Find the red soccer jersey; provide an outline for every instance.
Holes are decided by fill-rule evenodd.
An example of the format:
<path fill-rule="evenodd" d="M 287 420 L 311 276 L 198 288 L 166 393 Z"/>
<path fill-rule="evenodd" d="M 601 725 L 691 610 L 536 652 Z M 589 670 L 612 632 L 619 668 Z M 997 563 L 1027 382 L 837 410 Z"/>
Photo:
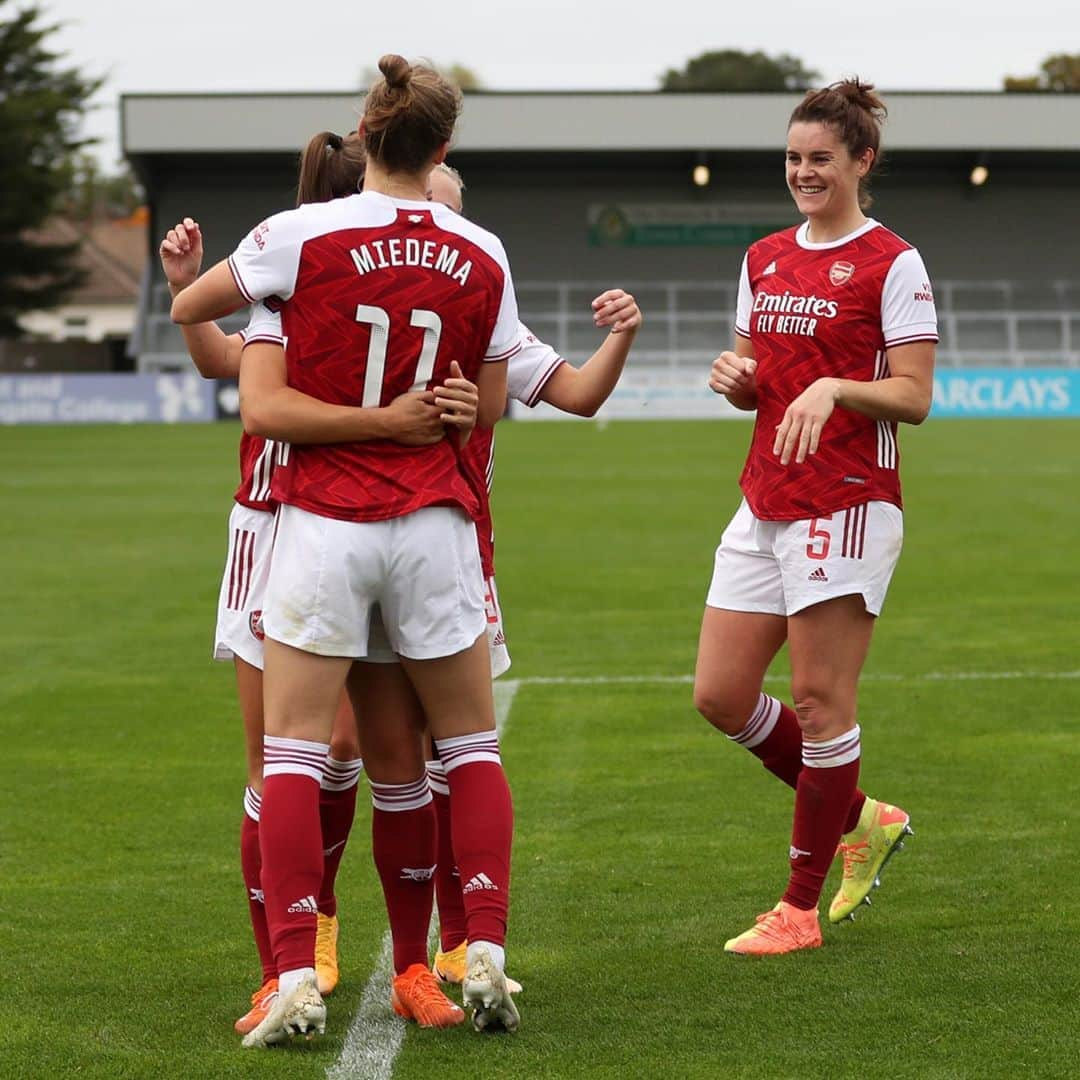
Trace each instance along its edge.
<path fill-rule="evenodd" d="M 484 578 L 494 576 L 494 536 L 490 497 L 494 474 L 494 454 L 495 446 L 493 430 L 477 427 L 466 446 L 463 459 L 480 502 L 480 510 L 476 520 L 479 548 Z M 519 323 L 519 349 L 509 361 L 507 374 L 508 396 L 533 408 L 539 401 L 542 390 L 556 370 L 565 362 L 553 348 L 537 339 L 523 323 Z"/>
<path fill-rule="evenodd" d="M 823 428 L 819 449 L 802 464 L 781 465 L 773 450 L 775 433 L 789 404 L 817 379 L 828 376 L 869 382 L 889 376 L 886 349 L 900 344 L 937 340 L 936 317 L 929 278 L 917 250 L 872 219 L 857 231 L 835 242 L 813 243 L 806 239 L 807 224 L 768 236 L 750 246 L 742 268 L 735 332 L 751 340 L 757 364 L 758 407 L 751 446 L 740 484 L 755 517 L 767 520 L 804 520 L 879 499 L 901 506 L 896 422 L 877 421 L 838 406 Z"/>
<path fill-rule="evenodd" d="M 273 474 L 279 445 L 272 440 L 242 433 L 239 449 L 240 471 L 240 483 L 233 500 L 251 509 L 266 512 L 273 512 L 274 506 L 271 496 Z M 280 330 L 280 320 L 262 305 L 256 305 L 251 314 L 248 327 L 241 331 L 241 338 L 245 344 L 257 341 L 267 341 L 283 345 Z"/>
<path fill-rule="evenodd" d="M 239 451 L 241 480 L 234 497 L 235 501 L 253 510 L 272 512 L 274 508 L 271 497 L 275 453 L 277 444 L 273 441 L 244 433 L 241 437 Z"/>
<path fill-rule="evenodd" d="M 407 391 L 428 389 L 449 377 L 450 360 L 458 360 L 466 377 L 475 381 L 482 362 L 507 359 L 518 350 L 516 301 L 505 255 L 498 238 L 437 204 L 396 200 L 371 192 L 280 213 L 254 229 L 228 260 L 239 288 L 247 299 L 278 297 L 290 386 L 327 402 L 378 407 Z M 452 439 L 415 449 L 387 441 L 290 447 L 287 465 L 274 471 L 273 498 L 324 516 L 368 522 L 402 516 L 429 505 L 458 505 L 476 517 L 480 501 L 463 472 Z"/>

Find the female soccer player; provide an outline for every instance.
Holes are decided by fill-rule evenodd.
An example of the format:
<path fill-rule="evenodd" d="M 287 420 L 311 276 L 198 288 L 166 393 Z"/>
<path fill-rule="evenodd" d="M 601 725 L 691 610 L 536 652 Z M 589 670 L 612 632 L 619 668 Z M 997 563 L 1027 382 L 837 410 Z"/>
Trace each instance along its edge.
<path fill-rule="evenodd" d="M 243 1035 L 263 1020 L 276 995 L 277 979 L 262 899 L 258 830 L 263 764 L 262 664 L 263 654 L 261 618 L 273 527 L 273 507 L 269 495 L 277 445 L 273 441 L 243 434 L 240 447 L 241 481 L 229 521 L 229 552 L 220 591 L 214 657 L 220 660 L 233 659 L 245 732 L 248 774 L 241 839 L 241 860 L 253 928 L 263 970 L 263 983 L 252 997 L 252 1009 L 235 1024 Z M 335 724 L 320 795 L 320 813 L 324 853 L 324 873 L 318 896 L 317 974 L 321 994 L 332 992 L 338 980 L 335 879 L 355 812 L 356 786 L 361 768 L 354 715 L 345 694 Z M 338 424 L 334 438 L 390 437 L 407 444 L 425 445 L 445 437 L 444 416 L 457 409 L 449 423 L 470 425 L 472 403 L 407 393 L 385 409 L 339 408 L 298 394 L 292 399 L 289 436 L 299 442 L 312 434 L 304 424 Z M 322 132 L 311 139 L 301 158 L 297 205 L 355 194 L 363 179 L 365 158 L 361 136 Z M 182 327 L 195 367 L 207 378 L 238 376 L 242 346 L 248 332 L 226 336 L 214 322 Z M 163 268 L 173 296 L 197 278 L 203 254 L 201 230 L 189 217 L 169 231 L 159 248 Z M 438 393 L 468 399 L 451 379 Z"/>
<path fill-rule="evenodd" d="M 509 396 L 531 407 L 543 401 L 569 414 L 592 417 L 615 388 L 643 317 L 633 297 L 618 288 L 605 291 L 592 302 L 594 325 L 611 331 L 601 346 L 580 368 L 567 363 L 555 350 L 535 337 L 524 324 L 519 324 L 521 350 L 508 361 L 507 375 Z M 467 939 L 463 882 L 454 858 L 449 793 L 443 763 L 430 755 L 426 765 L 438 823 L 438 854 L 435 877 L 440 929 L 440 948 L 434 959 L 433 970 L 442 982 L 461 983 L 466 975 Z M 495 678 L 511 667 L 495 579 L 493 525 L 489 498 L 494 472 L 494 432 L 478 427 L 465 449 L 483 505 L 477 528 L 484 579 L 492 673 Z M 430 198 L 462 214 L 464 185 L 460 173 L 445 164 L 435 167 L 428 180 Z M 404 681 L 401 674 L 388 669 L 379 674 L 382 679 Z M 418 914 L 417 927 L 426 930 L 428 917 Z M 399 703 L 408 702 L 408 686 L 399 691 Z"/>
<path fill-rule="evenodd" d="M 930 409 L 937 320 L 927 273 L 917 250 L 865 214 L 867 181 L 878 161 L 884 106 L 870 85 L 850 79 L 807 94 L 790 118 L 786 155 L 786 184 L 806 223 L 753 243 L 744 259 L 739 287 L 735 348 L 714 360 L 709 386 L 741 409 L 757 409 L 750 451 L 741 479 L 744 501 L 721 538 L 702 624 L 695 680 L 695 704 L 702 714 L 796 791 L 788 886 L 779 903 L 724 947 L 733 954 L 775 954 L 822 944 L 816 904 L 840 840 L 845 876 L 828 914 L 837 923 L 865 899 L 908 826 L 908 815 L 857 790 L 861 732 L 856 720 L 856 685 L 901 547 L 902 523 L 896 424 L 922 422 Z M 761 691 L 766 669 L 786 639 L 790 654 L 794 710 Z"/>
<path fill-rule="evenodd" d="M 425 448 L 349 442 L 327 447 L 293 447 L 274 479 L 274 493 L 281 505 L 266 601 L 264 789 L 260 833 L 267 914 L 279 975 L 279 997 L 265 1021 L 244 1038 L 246 1047 L 281 1042 L 292 1031 L 323 1030 L 326 1012 L 312 970 L 317 890 L 323 864 L 318 832 L 318 787 L 337 700 L 354 660 L 367 655 L 372 617 L 377 613 L 418 694 L 447 773 L 455 814 L 454 850 L 472 889 L 466 896 L 471 955 L 463 992 L 479 1029 L 496 1022 L 514 1030 L 519 1020 L 503 976 L 512 810 L 496 739 L 480 567 L 472 518 L 480 506 L 449 439 Z M 279 349 L 259 344 L 246 348 L 241 371 L 241 405 L 246 427 L 271 437 L 279 433 L 268 418 L 281 395 L 297 389 L 334 403 L 378 404 L 413 386 L 420 389 L 441 381 L 454 357 L 478 388 L 479 422 L 490 427 L 503 411 L 507 358 L 518 350 L 516 304 L 506 256 L 497 238 L 426 199 L 426 176 L 444 158 L 460 107 L 460 94 L 435 72 L 389 54 L 366 101 L 361 130 L 369 159 L 364 194 L 279 214 L 255 228 L 233 255 L 175 298 L 172 317 L 182 323 L 202 321 L 264 297 L 279 309 L 288 345 L 286 382 Z M 407 802 L 426 781 L 421 754 L 416 779 L 387 778 L 385 798 Z M 418 745 L 418 732 L 402 730 L 398 738 Z"/>

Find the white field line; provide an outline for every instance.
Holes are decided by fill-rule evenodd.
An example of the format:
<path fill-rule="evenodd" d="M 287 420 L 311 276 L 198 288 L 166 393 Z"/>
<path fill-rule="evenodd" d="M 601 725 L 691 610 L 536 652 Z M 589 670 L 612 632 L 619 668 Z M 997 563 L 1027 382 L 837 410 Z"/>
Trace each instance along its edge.
<path fill-rule="evenodd" d="M 338 1061 L 326 1071 L 328 1080 L 389 1080 L 407 1027 L 406 1022 L 394 1014 L 389 1004 L 392 963 L 392 943 L 388 930 L 383 939 L 379 956 L 363 993 L 359 1008 L 348 1029 Z M 520 680 L 499 680 L 494 685 L 496 727 L 501 735 L 505 730 L 514 698 L 520 686 Z M 429 941 L 429 952 L 437 929 L 437 922 L 433 918 Z"/>
<path fill-rule="evenodd" d="M 1068 671 L 1003 671 L 981 672 L 971 671 L 949 672 L 897 673 L 865 673 L 860 678 L 860 682 L 943 682 L 1021 680 L 1080 680 L 1080 670 Z M 693 684 L 694 675 L 684 675 L 540 676 L 524 677 L 517 680 L 517 685 L 580 685 Z M 789 681 L 789 675 L 768 675 L 764 681 L 772 683 Z"/>

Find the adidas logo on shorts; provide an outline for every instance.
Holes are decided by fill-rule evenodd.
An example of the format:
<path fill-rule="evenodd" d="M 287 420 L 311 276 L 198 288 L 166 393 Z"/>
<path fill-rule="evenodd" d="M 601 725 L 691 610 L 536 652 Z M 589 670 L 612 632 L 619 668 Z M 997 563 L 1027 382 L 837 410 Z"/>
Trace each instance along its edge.
<path fill-rule="evenodd" d="M 808 575 L 808 580 L 814 582 L 828 582 L 829 579 L 822 567 L 817 567 L 812 573 Z"/>

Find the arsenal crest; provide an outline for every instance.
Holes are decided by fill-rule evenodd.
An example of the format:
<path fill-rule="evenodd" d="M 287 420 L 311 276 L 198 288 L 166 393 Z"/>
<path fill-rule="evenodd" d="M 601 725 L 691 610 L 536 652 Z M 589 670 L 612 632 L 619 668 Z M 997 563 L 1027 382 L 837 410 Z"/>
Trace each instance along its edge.
<path fill-rule="evenodd" d="M 855 267 L 851 263 L 843 261 L 838 261 L 833 263 L 829 270 L 829 280 L 835 286 L 839 286 L 849 281 L 855 271 Z"/>
<path fill-rule="evenodd" d="M 259 641 L 263 641 L 265 637 L 263 626 L 261 610 L 255 610 L 250 613 L 249 620 L 249 629 L 253 636 Z"/>

